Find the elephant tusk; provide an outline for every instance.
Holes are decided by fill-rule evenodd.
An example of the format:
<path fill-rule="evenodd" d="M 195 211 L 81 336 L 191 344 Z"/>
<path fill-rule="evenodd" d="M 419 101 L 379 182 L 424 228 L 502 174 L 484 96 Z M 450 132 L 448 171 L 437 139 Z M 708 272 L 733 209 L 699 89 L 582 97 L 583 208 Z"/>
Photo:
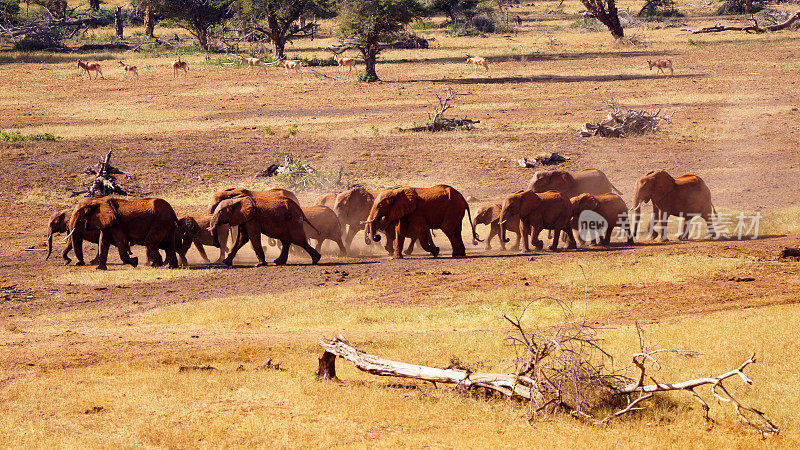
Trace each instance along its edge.
<path fill-rule="evenodd" d="M 67 243 L 69 239 L 73 234 L 75 232 L 76 228 L 73 228 L 65 237 L 61 242 L 63 243 Z"/>

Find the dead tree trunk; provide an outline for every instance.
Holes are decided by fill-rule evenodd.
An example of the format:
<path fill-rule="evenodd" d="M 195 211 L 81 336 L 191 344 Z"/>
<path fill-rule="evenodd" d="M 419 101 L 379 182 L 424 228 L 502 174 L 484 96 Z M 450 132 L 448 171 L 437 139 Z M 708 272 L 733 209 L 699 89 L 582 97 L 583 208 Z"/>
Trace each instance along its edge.
<path fill-rule="evenodd" d="M 123 37 L 123 27 L 122 8 L 117 6 L 115 13 L 115 26 L 116 34 L 117 38 L 122 39 Z"/>
<path fill-rule="evenodd" d="M 685 29 L 685 31 L 689 31 L 693 34 L 730 31 L 743 31 L 749 33 L 762 33 L 768 31 L 780 31 L 788 28 L 795 22 L 800 19 L 800 11 L 797 11 L 785 21 L 779 24 L 762 27 L 760 26 L 754 17 L 750 19 L 753 23 L 753 25 L 741 26 L 727 26 L 717 25 L 694 30 L 689 29 Z"/>
<path fill-rule="evenodd" d="M 150 38 L 154 37 L 154 25 L 155 27 L 153 7 L 147 6 L 145 10 L 144 17 L 144 23 L 145 33 L 146 37 L 150 37 Z"/>
<path fill-rule="evenodd" d="M 336 355 L 332 353 L 326 351 L 319 359 L 319 366 L 317 374 L 317 378 L 321 380 L 330 380 L 337 379 L 335 367 L 335 361 Z"/>

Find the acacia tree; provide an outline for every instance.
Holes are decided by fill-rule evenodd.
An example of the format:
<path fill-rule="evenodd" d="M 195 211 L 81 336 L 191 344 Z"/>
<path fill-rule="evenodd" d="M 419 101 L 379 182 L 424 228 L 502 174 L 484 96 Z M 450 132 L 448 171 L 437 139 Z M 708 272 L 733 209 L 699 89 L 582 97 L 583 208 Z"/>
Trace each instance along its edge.
<path fill-rule="evenodd" d="M 151 6 L 166 17 L 172 18 L 184 23 L 185 28 L 198 39 L 200 45 L 203 50 L 208 50 L 208 42 L 209 30 L 214 26 L 232 17 L 234 12 L 231 7 L 234 0 L 140 0 L 139 7 Z"/>
<path fill-rule="evenodd" d="M 615 3 L 615 0 L 580 0 L 591 14 L 592 13 L 596 19 L 608 27 L 613 37 L 617 39 L 624 37 L 624 32 L 619 20 L 618 13 Z"/>
<path fill-rule="evenodd" d="M 365 62 L 366 81 L 375 81 L 379 79 L 375 70 L 377 56 L 387 45 L 380 42 L 389 40 L 415 18 L 423 14 L 424 8 L 415 0 L 339 0 L 340 22 L 339 35 L 344 44 L 340 48 L 355 48 L 361 52 Z"/>
<path fill-rule="evenodd" d="M 265 35 L 272 42 L 274 56 L 283 59 L 286 42 L 293 38 L 307 33 L 315 27 L 316 23 L 308 23 L 296 27 L 295 22 L 311 13 L 327 13 L 329 6 L 329 0 L 236 0 L 236 8 L 241 20 L 250 28 Z"/>

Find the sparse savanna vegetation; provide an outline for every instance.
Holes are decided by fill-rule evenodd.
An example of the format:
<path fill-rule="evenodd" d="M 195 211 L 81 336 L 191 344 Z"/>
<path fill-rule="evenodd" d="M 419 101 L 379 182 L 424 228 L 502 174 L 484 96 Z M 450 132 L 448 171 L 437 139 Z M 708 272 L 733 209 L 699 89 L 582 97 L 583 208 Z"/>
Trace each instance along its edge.
<path fill-rule="evenodd" d="M 689 33 L 704 26 L 753 24 L 744 2 L 616 1 L 626 40 L 614 38 L 606 22 L 584 15 L 585 1 L 523 3 L 458 1 L 325 2 L 206 1 L 211 21 L 193 21 L 183 2 L 156 1 L 114 2 L 94 11 L 94 1 L 22 5 L 0 0 L 0 33 L 40 18 L 102 16 L 106 22 L 0 39 L 0 349 L 0 441 L 7 447 L 461 447 L 634 447 L 793 448 L 800 446 L 797 329 L 800 325 L 800 261 L 779 257 L 782 248 L 799 246 L 800 98 L 795 94 L 799 31 Z M 674 217 L 665 244 L 639 236 L 634 246 L 615 236 L 610 247 L 587 244 L 577 250 L 533 251 L 500 250 L 499 240 L 469 244 L 470 224 L 462 223 L 468 257 L 451 259 L 448 239 L 436 229 L 437 259 L 418 249 L 404 260 L 390 260 L 382 245 L 367 245 L 359 232 L 347 257 L 326 241 L 319 266 L 304 253 L 290 252 L 287 266 L 252 267 L 256 257 L 247 243 L 230 267 L 205 262 L 190 248 L 188 269 L 146 268 L 143 247 L 132 247 L 140 267 L 122 266 L 112 245 L 108 272 L 62 263 L 63 234 L 55 234 L 53 255 L 45 262 L 48 217 L 78 200 L 70 196 L 86 170 L 110 150 L 134 196 L 164 198 L 180 216 L 209 214 L 210 193 L 232 187 L 293 189 L 305 208 L 323 195 L 362 185 L 371 190 L 397 186 L 451 185 L 468 198 L 471 214 L 525 186 L 542 166 L 522 167 L 517 161 L 555 152 L 570 159 L 548 169 L 603 169 L 631 208 L 636 180 L 652 169 L 702 176 L 710 189 L 717 216 L 729 232 L 724 239 L 711 239 L 701 218 L 690 241 L 678 241 Z M 698 389 L 710 404 L 713 424 L 704 421 L 700 405 L 684 392 L 663 393 L 641 404 L 647 408 L 597 426 L 565 414 L 534 420 L 531 404 L 452 385 L 370 375 L 338 358 L 338 381 L 316 381 L 321 339 L 342 335 L 362 350 L 391 360 L 436 367 L 462 367 L 474 372 L 514 372 L 518 356 L 507 340 L 514 330 L 508 320 L 523 312 L 530 330 L 562 323 L 565 305 L 597 330 L 615 371 L 636 377 L 631 355 L 640 351 L 638 328 L 655 347 L 698 351 L 698 356 L 658 355 L 661 370 L 647 373 L 663 383 L 729 372 L 755 353 L 757 362 L 745 370 L 753 385 L 732 378 L 724 387 L 780 425 L 781 434 L 765 437 L 741 424 L 733 409 Z M 637 111 L 675 113 L 656 133 L 632 134 L 624 139 L 579 136 L 582 124 L 604 118 L 609 100 Z M 402 130 L 435 114 L 432 102 L 452 91 L 452 117 L 481 121 L 467 131 L 406 133 Z M 760 27 L 789 20 L 797 5 L 758 3 Z M 100 63 L 105 78 L 88 80 L 75 63 L 77 59 Z M 275 63 L 281 57 L 302 62 L 303 74 L 287 73 Z M 656 73 L 647 62 L 671 59 L 674 75 Z M 154 15 L 153 38 L 146 27 L 146 7 L 169 6 Z M 125 79 L 118 61 L 138 66 L 139 80 Z M 124 34 L 118 37 L 112 24 L 117 5 L 122 7 Z M 267 66 L 251 73 L 240 56 L 261 58 Z M 427 48 L 400 48 L 410 34 L 426 41 Z M 466 55 L 486 57 L 488 70 L 467 65 Z M 355 58 L 355 68 L 336 67 L 338 57 Z M 96 244 L 84 244 L 85 260 L 95 257 Z M 270 263 L 279 252 L 262 239 Z M 179 56 L 189 72 L 172 73 Z M 385 18 L 386 24 L 364 23 L 365 16 Z M 739 216 L 746 219 L 742 239 L 737 238 Z M 218 249 L 206 247 L 209 259 L 215 261 Z M 651 206 L 644 206 L 644 234 Z"/>

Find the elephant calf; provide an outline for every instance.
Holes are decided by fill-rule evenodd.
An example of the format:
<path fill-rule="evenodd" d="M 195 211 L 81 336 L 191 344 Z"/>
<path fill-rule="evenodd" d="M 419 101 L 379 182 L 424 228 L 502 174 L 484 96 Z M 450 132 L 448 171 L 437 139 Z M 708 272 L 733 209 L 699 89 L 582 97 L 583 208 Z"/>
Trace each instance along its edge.
<path fill-rule="evenodd" d="M 341 255 L 346 255 L 347 251 L 342 240 L 342 229 L 338 218 L 335 212 L 330 208 L 326 206 L 314 206 L 301 209 L 309 221 L 303 227 L 307 237 L 317 241 L 315 249 L 318 253 L 320 251 L 324 240 L 332 240 L 338 245 Z"/>
<path fill-rule="evenodd" d="M 502 250 L 506 250 L 504 241 L 501 237 L 500 228 L 500 215 L 502 208 L 501 204 L 482 206 L 477 212 L 473 221 L 473 227 L 477 229 L 478 224 L 488 225 L 490 228 L 489 236 L 485 239 L 486 243 L 485 247 L 487 251 L 491 249 L 490 241 L 497 235 Z M 514 232 L 517 236 L 516 241 L 512 249 L 517 250 L 519 249 L 521 233 L 519 226 L 519 216 L 514 216 L 507 221 L 505 230 Z"/>
<path fill-rule="evenodd" d="M 211 221 L 211 215 L 194 217 L 190 216 L 185 216 L 179 219 L 179 236 L 176 248 L 177 253 L 182 265 L 188 266 L 186 255 L 189 249 L 193 244 L 205 262 L 210 263 L 203 246 L 211 246 L 220 248 L 219 256 L 216 262 L 221 262 L 225 255 L 225 249 L 220 245 L 215 245 L 214 238 L 208 229 Z"/>
<path fill-rule="evenodd" d="M 619 227 L 623 229 L 628 238 L 627 240 L 628 244 L 633 244 L 633 237 L 630 228 L 630 223 L 627 206 L 622 198 L 615 194 L 604 194 L 600 195 L 582 194 L 569 199 L 572 206 L 572 230 L 579 230 L 579 217 L 582 212 L 588 210 L 595 212 L 604 218 L 608 226 L 604 235 L 601 239 L 602 245 L 609 245 L 612 232 L 614 227 Z M 582 244 L 584 244 L 579 232 L 576 239 Z"/>

